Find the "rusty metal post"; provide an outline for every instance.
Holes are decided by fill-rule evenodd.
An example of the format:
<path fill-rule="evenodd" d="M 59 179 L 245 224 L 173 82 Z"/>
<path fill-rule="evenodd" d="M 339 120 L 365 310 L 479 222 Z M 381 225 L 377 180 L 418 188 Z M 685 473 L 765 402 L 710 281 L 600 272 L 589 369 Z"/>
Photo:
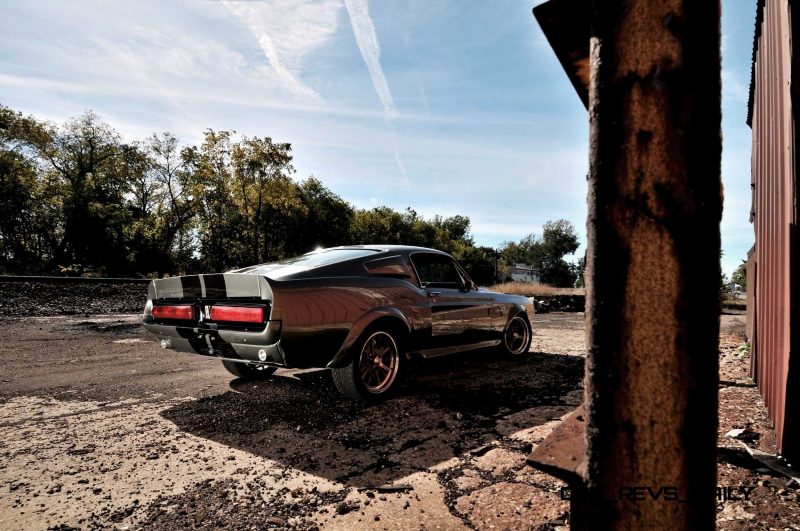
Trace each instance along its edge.
<path fill-rule="evenodd" d="M 714 529 L 715 513 L 720 254 L 721 187 L 720 174 L 720 14 L 717 0 L 593 0 L 592 7 L 590 114 L 590 152 L 588 250 L 586 414 L 588 517 L 592 529 Z"/>

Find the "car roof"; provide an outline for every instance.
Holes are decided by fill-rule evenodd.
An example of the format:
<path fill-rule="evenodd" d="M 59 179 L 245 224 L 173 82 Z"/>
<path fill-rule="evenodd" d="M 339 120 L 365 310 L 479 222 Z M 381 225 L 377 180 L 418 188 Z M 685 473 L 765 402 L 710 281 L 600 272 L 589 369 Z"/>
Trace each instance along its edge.
<path fill-rule="evenodd" d="M 315 254 L 338 250 L 354 250 L 375 251 L 370 255 L 344 259 L 340 261 L 305 268 L 299 265 L 300 269 L 287 267 L 288 264 L 279 261 L 248 266 L 229 270 L 228 273 L 240 273 L 263 274 L 269 276 L 270 270 L 275 274 L 275 278 L 279 278 L 276 269 L 283 268 L 279 276 L 289 278 L 300 274 L 304 275 L 309 271 L 324 268 L 328 269 L 337 263 L 345 263 L 353 261 L 360 262 L 382 258 L 391 255 L 401 254 L 406 256 L 417 252 L 422 252 L 446 256 L 450 256 L 446 253 L 435 249 L 416 246 L 381 244 L 374 244 L 370 245 L 354 245 L 320 248 L 305 254 L 301 257 L 307 257 Z"/>
<path fill-rule="evenodd" d="M 390 244 L 370 244 L 368 245 L 353 245 L 341 246 L 318 249 L 317 252 L 321 251 L 325 251 L 333 249 L 363 249 L 390 252 L 429 252 L 443 254 L 448 254 L 436 249 L 417 246 Z"/>

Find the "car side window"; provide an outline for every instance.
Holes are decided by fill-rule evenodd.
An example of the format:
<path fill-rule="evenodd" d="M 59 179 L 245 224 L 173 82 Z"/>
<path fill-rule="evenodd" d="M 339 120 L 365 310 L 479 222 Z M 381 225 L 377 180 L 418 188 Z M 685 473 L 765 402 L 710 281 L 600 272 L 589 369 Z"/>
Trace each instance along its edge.
<path fill-rule="evenodd" d="M 463 287 L 462 280 L 458 272 L 452 259 L 444 255 L 420 253 L 416 253 L 410 258 L 417 272 L 422 287 L 430 287 L 460 289 Z"/>

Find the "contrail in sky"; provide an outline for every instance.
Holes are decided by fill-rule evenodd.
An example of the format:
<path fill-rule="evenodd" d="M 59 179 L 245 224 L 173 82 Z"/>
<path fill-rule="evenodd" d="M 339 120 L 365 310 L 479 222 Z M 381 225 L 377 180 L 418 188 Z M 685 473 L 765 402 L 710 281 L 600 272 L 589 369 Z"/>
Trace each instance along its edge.
<path fill-rule="evenodd" d="M 370 74 L 376 92 L 383 105 L 387 116 L 392 117 L 396 114 L 391 93 L 380 63 L 380 49 L 374 25 L 368 10 L 368 0 L 344 0 L 349 15 L 356 42 Z"/>
<path fill-rule="evenodd" d="M 390 133 L 395 160 L 400 171 L 408 187 L 410 183 L 400 159 L 395 140 L 389 121 L 397 115 L 390 89 L 380 63 L 380 49 L 373 21 L 369 14 L 368 7 L 368 0 L 344 0 L 348 12 L 356 42 L 367 67 L 376 92 L 384 108 L 387 128 Z"/>

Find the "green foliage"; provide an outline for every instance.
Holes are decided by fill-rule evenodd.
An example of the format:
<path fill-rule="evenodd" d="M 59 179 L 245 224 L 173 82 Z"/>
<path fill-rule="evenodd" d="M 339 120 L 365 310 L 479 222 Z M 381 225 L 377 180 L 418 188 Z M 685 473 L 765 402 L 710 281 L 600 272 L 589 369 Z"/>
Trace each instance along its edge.
<path fill-rule="evenodd" d="M 48 192 L 47 185 L 40 177 L 39 161 L 35 157 L 35 145 L 48 141 L 50 133 L 48 128 L 31 117 L 26 117 L 0 105 L 0 265 L 4 271 L 12 272 L 18 269 L 29 272 L 42 272 L 40 261 L 49 258 L 51 247 L 50 241 L 56 228 L 49 225 L 54 198 Z"/>
<path fill-rule="evenodd" d="M 428 221 L 419 215 L 410 207 L 401 213 L 384 206 L 366 210 L 355 210 L 352 227 L 352 239 L 354 244 L 380 243 L 385 244 L 401 244 L 437 248 L 457 256 L 464 248 L 473 246 L 473 241 L 469 234 L 470 222 L 468 218 L 458 215 L 445 218 L 438 215 Z"/>
<path fill-rule="evenodd" d="M 291 254 L 298 254 L 314 248 L 335 246 L 352 243 L 352 228 L 355 217 L 355 209 L 340 197 L 323 186 L 321 182 L 313 176 L 299 184 L 299 196 L 306 215 L 301 220 L 301 231 L 297 233 L 293 239 L 294 244 L 291 249 Z M 312 226 L 315 230 L 302 230 Z"/>
<path fill-rule="evenodd" d="M 744 291 L 747 289 L 746 266 L 746 261 L 742 261 L 742 262 L 733 273 L 731 276 L 731 281 L 738 286 Z"/>
<path fill-rule="evenodd" d="M 575 283 L 576 288 L 585 288 L 585 275 L 586 261 L 585 257 L 581 257 L 576 264 L 571 264 L 573 274 L 576 278 Z"/>
<path fill-rule="evenodd" d="M 745 358 L 749 357 L 751 348 L 751 346 L 750 342 L 746 342 L 736 348 L 737 353 L 739 358 Z"/>
<path fill-rule="evenodd" d="M 731 293 L 730 284 L 730 280 L 724 272 L 720 272 L 720 294 L 721 300 L 729 294 Z"/>
<path fill-rule="evenodd" d="M 530 234 L 518 242 L 506 242 L 500 253 L 507 264 L 524 263 L 531 265 L 538 270 L 541 282 L 556 287 L 573 287 L 578 279 L 579 273 L 576 267 L 566 262 L 563 257 L 576 251 L 579 245 L 578 237 L 573 226 L 569 221 L 561 219 L 544 223 L 542 239 L 537 239 L 535 235 Z"/>
<path fill-rule="evenodd" d="M 452 253 L 481 285 L 492 283 L 499 258 L 493 249 L 474 246 L 467 216 L 423 218 L 410 208 L 400 212 L 387 207 L 356 209 L 313 177 L 299 182 L 293 178 L 291 146 L 265 137 L 247 137 L 231 131 L 205 130 L 201 144 L 184 146 L 170 133 L 155 134 L 141 142 L 125 143 L 117 132 L 90 111 L 58 127 L 0 105 L 0 271 L 15 274 L 126 275 L 179 274 L 202 271 L 217 271 L 294 256 L 319 247 L 365 243 L 395 243 L 437 248 Z M 542 262 L 570 248 L 569 223 L 561 221 L 546 225 L 542 242 L 532 242 L 520 253 L 539 252 Z M 552 275 L 567 274 L 558 260 L 547 269 Z"/>
<path fill-rule="evenodd" d="M 464 246 L 454 253 L 454 256 L 467 271 L 475 282 L 480 286 L 486 286 L 494 284 L 496 271 L 496 260 L 497 254 L 495 250 L 489 247 L 484 247 Z"/>

